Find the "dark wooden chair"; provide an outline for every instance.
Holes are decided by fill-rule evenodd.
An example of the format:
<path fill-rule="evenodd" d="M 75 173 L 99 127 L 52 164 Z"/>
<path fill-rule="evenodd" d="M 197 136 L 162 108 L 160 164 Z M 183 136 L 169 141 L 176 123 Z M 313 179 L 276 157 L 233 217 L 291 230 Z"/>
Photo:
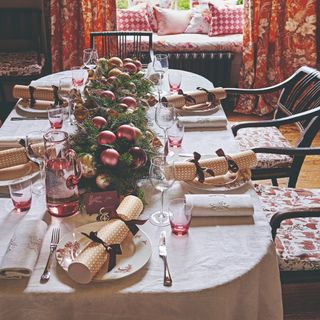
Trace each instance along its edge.
<path fill-rule="evenodd" d="M 28 84 L 32 80 L 39 78 L 48 72 L 48 65 L 49 61 L 47 48 L 44 15 L 42 6 L 35 6 L 34 2 L 27 0 L 17 4 L 12 5 L 8 2 L 0 4 L 0 92 L 2 100 L 9 100 L 5 92 L 5 85 L 10 86 L 17 83 L 22 84 Z"/>
<path fill-rule="evenodd" d="M 277 253 L 282 287 L 283 302 L 285 314 L 289 316 L 290 314 L 301 315 L 301 319 L 318 319 L 313 316 L 320 315 L 319 293 L 320 291 L 320 189 L 281 188 L 276 186 L 271 186 L 255 184 L 255 189 L 260 199 L 265 214 L 270 223 L 272 235 Z M 308 155 L 320 155 L 320 148 L 316 148 L 280 149 L 271 151 L 284 154 L 304 157 Z M 269 150 L 258 150 L 257 151 L 269 152 Z"/>
<path fill-rule="evenodd" d="M 90 32 L 90 48 L 97 48 L 99 56 L 109 58 L 112 56 L 116 56 L 122 59 L 127 58 L 135 58 L 139 60 L 144 64 L 148 63 L 152 61 L 153 55 L 152 42 L 153 36 L 152 32 L 145 32 L 105 31 L 101 32 Z"/>
<path fill-rule="evenodd" d="M 318 113 L 318 111 L 313 112 L 320 104 L 320 72 L 314 69 L 307 67 L 302 67 L 293 75 L 285 81 L 273 87 L 257 89 L 239 89 L 225 88 L 227 94 L 242 94 L 261 95 L 281 90 L 273 120 L 266 121 L 244 122 L 237 124 L 233 126 L 233 132 L 242 150 L 250 149 L 258 147 L 275 147 L 290 148 L 290 144 L 280 131 L 279 126 L 287 124 L 295 124 L 300 132 L 300 138 L 295 147 L 309 147 L 319 129 L 316 124 L 310 125 L 311 121 Z M 260 153 L 257 155 L 258 161 L 258 166 L 252 170 L 252 180 L 268 179 L 272 180 L 273 185 L 277 185 L 277 178 L 289 177 L 289 187 L 295 187 L 298 173 L 303 163 L 304 157 L 298 157 L 285 155 L 265 153 Z"/>

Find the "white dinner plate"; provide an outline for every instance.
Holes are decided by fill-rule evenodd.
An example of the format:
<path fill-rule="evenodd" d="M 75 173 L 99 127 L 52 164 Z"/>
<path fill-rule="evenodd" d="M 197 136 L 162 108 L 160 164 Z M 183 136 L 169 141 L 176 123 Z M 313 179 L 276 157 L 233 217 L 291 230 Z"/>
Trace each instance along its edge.
<path fill-rule="evenodd" d="M 135 247 L 134 254 L 130 256 L 121 255 L 117 255 L 116 260 L 116 266 L 110 271 L 100 272 L 94 277 L 93 281 L 105 281 L 122 278 L 130 275 L 141 269 L 148 261 L 152 254 L 152 249 L 150 240 L 143 231 L 139 230 L 137 234 L 133 238 L 133 242 Z M 60 266 L 67 272 L 69 266 L 91 240 L 81 234 L 81 232 L 89 233 L 92 231 L 97 231 L 105 224 L 102 222 L 94 222 L 77 228 L 74 231 L 63 236 L 57 247 L 56 254 L 56 258 Z"/>
<path fill-rule="evenodd" d="M 19 177 L 14 179 L 6 180 L 0 180 L 0 187 L 4 187 L 7 186 L 13 181 L 17 179 L 24 178 L 28 176 L 31 178 L 32 178 L 36 177 L 39 173 L 39 171 L 35 171 L 28 175 Z"/>
<path fill-rule="evenodd" d="M 215 184 L 205 183 L 207 182 L 202 183 L 198 182 L 196 178 L 192 181 L 183 181 L 181 182 L 185 184 L 198 192 L 198 191 L 213 192 L 226 192 L 239 189 L 246 185 L 249 181 L 245 180 L 241 177 L 235 180 L 234 179 L 234 174 L 228 173 L 224 176 L 225 178 L 225 184 Z"/>
<path fill-rule="evenodd" d="M 17 113 L 23 116 L 31 116 L 43 118 L 47 118 L 48 111 L 46 110 L 35 109 L 28 107 L 30 106 L 25 106 L 18 102 L 16 105 L 16 109 Z"/>

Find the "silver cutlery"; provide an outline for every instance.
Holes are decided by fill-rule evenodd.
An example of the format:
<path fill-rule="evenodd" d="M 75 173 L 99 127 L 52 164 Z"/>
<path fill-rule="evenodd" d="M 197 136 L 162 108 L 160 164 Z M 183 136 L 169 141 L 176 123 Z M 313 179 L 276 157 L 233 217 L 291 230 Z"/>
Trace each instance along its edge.
<path fill-rule="evenodd" d="M 167 232 L 163 231 L 160 233 L 159 248 L 159 256 L 163 259 L 164 265 L 164 276 L 163 285 L 166 286 L 171 286 L 172 284 L 172 280 L 169 269 L 167 261 L 167 257 L 166 240 L 166 233 Z"/>
<path fill-rule="evenodd" d="M 46 120 L 46 118 L 32 117 L 14 117 L 10 118 L 10 121 L 15 121 L 30 120 Z"/>
<path fill-rule="evenodd" d="M 50 270 L 51 268 L 52 258 L 55 251 L 59 242 L 60 234 L 60 228 L 53 228 L 50 245 L 50 251 L 47 263 L 44 271 L 42 275 L 41 274 L 41 279 L 42 281 L 46 281 L 49 280 L 51 274 Z"/>

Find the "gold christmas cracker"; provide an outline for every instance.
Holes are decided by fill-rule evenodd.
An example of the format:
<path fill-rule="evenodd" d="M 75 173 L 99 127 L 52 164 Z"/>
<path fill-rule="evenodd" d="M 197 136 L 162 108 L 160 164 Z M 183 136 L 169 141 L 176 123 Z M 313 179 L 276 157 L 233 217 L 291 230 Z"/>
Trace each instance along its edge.
<path fill-rule="evenodd" d="M 71 263 L 68 269 L 68 273 L 73 280 L 80 283 L 89 283 L 98 272 L 104 264 L 108 263 L 109 255 L 103 245 L 94 242 L 90 242 L 73 263 Z M 102 228 L 98 232 L 98 237 L 108 244 L 120 244 L 128 237 L 129 230 L 125 223 L 119 220 L 106 221 Z M 124 220 L 130 220 L 138 218 L 143 209 L 143 203 L 139 198 L 129 195 L 123 199 L 116 211 Z"/>
<path fill-rule="evenodd" d="M 38 166 L 34 163 L 30 161 L 26 163 L 1 169 L 0 170 L 0 180 L 3 181 L 15 179 L 31 174 L 37 171 L 38 171 Z"/>
<path fill-rule="evenodd" d="M 175 179 L 178 181 L 193 181 L 196 177 L 196 166 L 192 163 L 188 161 L 182 162 L 175 162 Z M 249 150 L 234 154 L 228 154 L 232 160 L 234 160 L 238 166 L 240 170 L 253 168 L 257 165 L 257 161 L 256 154 L 252 150 Z M 228 172 L 228 163 L 224 157 L 216 157 L 214 158 L 199 160 L 200 167 L 212 169 L 214 172 L 215 176 L 224 175 Z M 208 176 L 206 173 L 206 180 L 210 178 Z"/>
<path fill-rule="evenodd" d="M 196 165 L 188 161 L 183 161 L 185 162 L 175 162 L 175 177 L 176 181 L 191 181 L 195 179 L 196 177 Z M 227 173 L 228 169 L 228 165 L 226 159 L 221 157 L 214 157 L 216 158 L 204 159 L 199 161 L 200 166 L 203 167 L 208 168 L 213 170 L 215 175 L 223 175 Z"/>
<path fill-rule="evenodd" d="M 27 163 L 28 159 L 24 147 L 19 147 L 21 148 L 13 148 L 5 150 L 0 151 L 0 169 L 1 169 L 18 165 Z"/>
<path fill-rule="evenodd" d="M 186 105 L 186 101 L 184 96 L 178 94 L 164 97 L 163 100 L 168 103 L 173 105 L 177 109 L 190 107 L 193 105 L 199 105 L 198 109 L 202 107 L 207 101 L 208 103 L 208 95 L 205 91 L 199 90 L 195 91 L 189 92 L 184 92 L 186 95 L 190 96 L 195 100 L 195 104 L 193 103 L 189 103 L 189 101 Z M 215 98 L 215 100 L 213 104 L 215 106 L 219 104 L 222 99 L 226 98 L 226 93 L 224 89 L 220 87 L 218 88 L 214 88 L 207 90 L 208 92 L 213 94 Z"/>
<path fill-rule="evenodd" d="M 36 87 L 33 94 L 33 98 L 36 100 L 52 101 L 54 100 L 53 89 L 50 87 Z M 29 100 L 31 97 L 29 89 L 29 86 L 19 85 L 15 85 L 13 89 L 13 97 L 17 98 L 21 98 L 25 100 Z"/>

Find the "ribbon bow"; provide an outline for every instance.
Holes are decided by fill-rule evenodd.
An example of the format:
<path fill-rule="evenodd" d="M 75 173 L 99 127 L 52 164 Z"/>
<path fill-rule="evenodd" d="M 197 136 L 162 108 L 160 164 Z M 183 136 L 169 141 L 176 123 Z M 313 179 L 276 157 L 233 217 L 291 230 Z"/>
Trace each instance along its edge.
<path fill-rule="evenodd" d="M 106 211 L 106 210 L 103 206 L 100 210 L 100 212 L 97 218 L 98 221 L 121 220 L 120 221 L 124 222 L 132 234 L 133 235 L 135 235 L 139 230 L 140 229 L 136 226 L 139 225 L 143 225 L 147 220 L 148 219 L 142 220 L 135 219 L 131 220 L 125 220 L 116 212 L 115 211 L 111 212 Z"/>
<path fill-rule="evenodd" d="M 31 86 L 29 86 L 29 92 L 30 96 L 29 103 L 29 107 L 31 107 L 31 108 L 35 105 L 36 101 L 34 97 L 34 93 L 36 89 L 35 87 Z"/>
<path fill-rule="evenodd" d="M 234 173 L 238 172 L 239 170 L 239 168 L 235 161 L 229 156 L 225 154 L 223 150 L 221 148 L 217 150 L 216 153 L 219 157 L 224 157 L 226 159 L 228 166 L 228 170 Z"/>
<path fill-rule="evenodd" d="M 91 231 L 89 234 L 89 235 L 83 232 L 80 233 L 82 234 L 90 239 L 94 242 L 100 244 L 104 246 L 106 250 L 109 254 L 108 272 L 112 270 L 115 267 L 116 263 L 116 255 L 118 254 L 122 254 L 122 250 L 121 249 L 120 244 L 114 244 L 110 245 L 106 243 L 100 238 L 97 236 L 97 232 Z"/>
<path fill-rule="evenodd" d="M 208 168 L 202 168 L 200 165 L 199 161 L 201 157 L 201 156 L 199 153 L 195 152 L 192 154 L 194 155 L 194 159 L 190 160 L 189 161 L 195 164 L 196 168 L 196 176 L 198 177 L 198 181 L 201 183 L 203 183 L 205 180 L 205 174 L 203 173 L 207 173 L 212 176 L 214 176 L 215 175 L 213 170 Z"/>
<path fill-rule="evenodd" d="M 196 104 L 196 100 L 190 95 L 184 93 L 182 89 L 179 89 L 178 92 L 178 94 L 183 96 L 185 100 L 186 105 L 187 103 Z"/>
<path fill-rule="evenodd" d="M 195 89 L 206 92 L 207 94 L 208 103 L 209 102 L 215 102 L 215 95 L 207 90 L 207 89 L 200 87 L 198 87 Z"/>

